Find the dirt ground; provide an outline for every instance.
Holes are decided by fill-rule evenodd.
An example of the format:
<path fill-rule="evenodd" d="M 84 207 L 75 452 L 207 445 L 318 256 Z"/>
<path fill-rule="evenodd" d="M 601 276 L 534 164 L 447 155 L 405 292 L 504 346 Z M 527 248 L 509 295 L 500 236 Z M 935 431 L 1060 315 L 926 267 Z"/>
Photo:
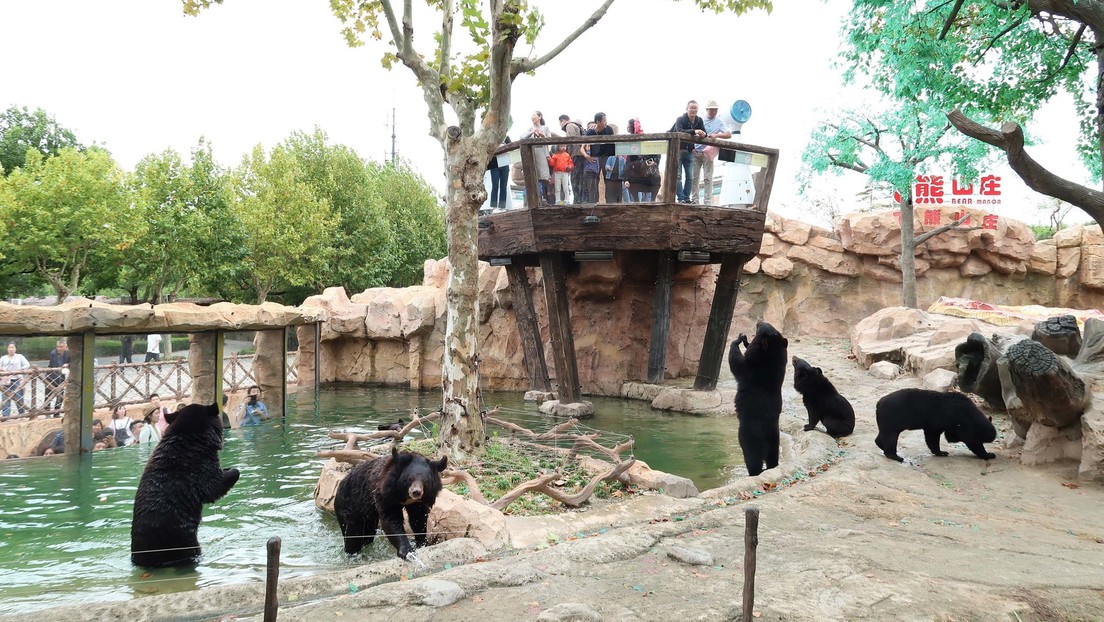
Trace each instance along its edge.
<path fill-rule="evenodd" d="M 792 388 L 792 367 L 786 385 L 783 429 L 792 431 L 796 446 L 810 451 L 775 489 L 745 502 L 739 493 L 755 487 L 757 482 L 740 481 L 697 500 L 675 500 L 640 511 L 635 522 L 620 519 L 604 528 L 566 535 L 556 543 L 506 555 L 484 552 L 469 540 L 455 540 L 424 551 L 430 571 L 415 573 L 400 560 L 383 561 L 379 568 L 281 586 L 279 620 L 391 620 L 395 621 L 604 620 L 608 621 L 739 620 L 744 572 L 744 509 L 752 504 L 761 511 L 755 593 L 755 619 L 769 621 L 881 620 L 958 622 L 977 621 L 1043 622 L 1104 620 L 1104 486 L 1076 481 L 1076 463 L 1024 468 L 1018 461 L 1018 450 L 1005 448 L 1004 435 L 1012 433 L 1004 417 L 993 417 L 1002 433 L 989 448 L 999 456 L 989 463 L 975 458 L 962 444 L 946 445 L 950 457 L 931 457 L 920 431 L 904 433 L 899 448 L 904 465 L 885 459 L 874 445 L 876 400 L 895 389 L 920 385 L 916 379 L 876 380 L 849 359 L 846 340 L 792 338 L 789 351 L 820 367 L 855 407 L 858 421 L 855 434 L 836 445 L 825 433 L 800 431 L 805 412 Z M 51 620 L 184 619 L 260 619 L 262 586 L 252 585 L 222 597 L 210 591 L 42 613 Z M 713 557 L 710 563 L 690 565 L 667 556 L 673 547 L 686 547 Z M 817 464 L 832 462 L 823 472 Z"/>

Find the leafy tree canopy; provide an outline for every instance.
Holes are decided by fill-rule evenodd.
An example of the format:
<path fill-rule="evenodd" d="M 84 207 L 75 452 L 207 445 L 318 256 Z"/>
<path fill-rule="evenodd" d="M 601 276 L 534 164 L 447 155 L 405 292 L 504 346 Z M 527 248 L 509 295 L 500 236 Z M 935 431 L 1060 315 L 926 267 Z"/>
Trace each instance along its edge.
<path fill-rule="evenodd" d="M 28 150 L 34 150 L 46 156 L 57 155 L 60 150 L 67 147 L 83 150 L 84 148 L 77 140 L 73 132 L 57 123 L 55 119 L 40 108 L 31 113 L 26 107 L 21 108 L 13 106 L 0 115 L 0 169 L 6 176 L 15 169 L 25 165 Z"/>

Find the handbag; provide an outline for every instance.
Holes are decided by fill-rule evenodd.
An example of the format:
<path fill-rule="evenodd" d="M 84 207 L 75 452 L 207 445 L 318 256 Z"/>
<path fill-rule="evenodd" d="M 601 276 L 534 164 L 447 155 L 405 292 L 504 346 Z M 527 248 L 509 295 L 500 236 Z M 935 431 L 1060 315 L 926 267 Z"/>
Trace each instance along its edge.
<path fill-rule="evenodd" d="M 626 164 L 623 177 L 631 181 L 636 181 L 654 186 L 660 182 L 658 168 L 658 164 L 653 158 L 639 158 L 630 161 Z"/>

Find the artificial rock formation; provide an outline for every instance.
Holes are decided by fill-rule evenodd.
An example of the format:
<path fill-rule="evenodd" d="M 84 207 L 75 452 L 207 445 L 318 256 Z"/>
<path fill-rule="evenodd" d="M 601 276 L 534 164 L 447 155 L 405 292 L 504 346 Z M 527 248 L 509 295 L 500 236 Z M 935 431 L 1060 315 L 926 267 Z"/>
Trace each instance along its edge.
<path fill-rule="evenodd" d="M 843 336 L 876 311 L 901 304 L 900 233 L 896 215 L 886 211 L 848 215 L 832 231 L 769 213 L 759 254 L 744 265 L 730 336 L 753 330 L 756 319 L 766 319 L 788 335 Z M 979 210 L 969 210 L 976 230 L 950 230 L 923 243 L 917 252 L 917 295 L 922 308 L 945 295 L 1009 305 L 1035 304 L 1081 308 L 1104 308 L 1104 238 L 1098 226 L 1077 226 L 1059 232 L 1052 240 L 1036 243 L 1029 227 L 1015 220 L 992 217 Z M 374 382 L 420 388 L 439 387 L 448 261 L 426 261 L 422 286 L 401 289 L 376 288 L 351 296 L 335 287 L 304 302 L 304 311 L 323 317 L 320 376 L 323 381 Z M 617 395 L 625 381 L 645 381 L 657 266 L 649 253 L 616 253 L 613 261 L 570 264 L 567 285 L 581 385 L 585 394 Z M 513 299 L 504 268 L 481 264 L 479 281 L 481 384 L 488 390 L 525 390 L 529 386 L 514 315 Z M 678 264 L 673 286 L 665 377 L 692 377 L 696 372 L 718 269 L 717 265 Z M 924 375 L 938 368 L 954 369 L 953 347 L 971 333 L 990 330 L 976 319 L 946 324 L 907 352 L 873 355 L 902 365 L 909 372 Z M 548 340 L 547 321 L 540 268 L 526 268 L 530 291 L 543 340 Z M 314 375 L 311 357 L 300 357 L 300 379 Z M 917 210 L 916 233 L 934 228 L 923 224 L 925 210 Z M 947 207 L 938 214 L 941 225 L 950 221 L 954 211 Z M 545 349 L 548 372 L 555 374 L 550 351 Z M 910 309 L 901 321 L 914 317 Z"/>

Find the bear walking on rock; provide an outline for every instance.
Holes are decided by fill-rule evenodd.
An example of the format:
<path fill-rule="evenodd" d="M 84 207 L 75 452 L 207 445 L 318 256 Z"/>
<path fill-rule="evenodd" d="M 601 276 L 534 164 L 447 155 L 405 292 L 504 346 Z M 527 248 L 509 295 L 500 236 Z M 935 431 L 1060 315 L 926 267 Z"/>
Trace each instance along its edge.
<path fill-rule="evenodd" d="M 145 567 L 160 567 L 196 564 L 201 554 L 197 533 L 202 517 L 202 504 L 215 502 L 226 494 L 237 482 L 240 474 L 237 469 L 221 469 L 218 455 L 223 445 L 223 427 L 218 405 L 191 404 L 166 416 L 169 426 L 146 464 L 135 496 L 131 534 L 131 558 L 133 564 Z"/>
<path fill-rule="evenodd" d="M 397 447 L 392 446 L 392 455 L 357 464 L 338 485 L 334 506 L 339 525 L 343 534 L 345 551 L 350 554 L 359 553 L 364 546 L 373 543 L 378 523 L 382 523 L 384 533 L 400 558 L 406 559 L 413 551 L 404 526 L 403 515 L 404 507 L 418 548 L 427 544 L 428 515 L 442 486 L 440 474 L 447 466 L 447 456 L 433 462 L 418 454 L 398 451 Z"/>
<path fill-rule="evenodd" d="M 838 392 L 819 367 L 814 367 L 804 360 L 795 356 L 791 358 L 794 369 L 794 387 L 801 395 L 808 414 L 808 424 L 802 429 L 809 431 L 815 429 L 818 423 L 823 423 L 828 434 L 835 438 L 841 438 L 851 434 L 855 427 L 855 415 L 852 405 Z"/>
<path fill-rule="evenodd" d="M 729 359 L 730 369 L 737 382 L 735 408 L 739 423 L 738 438 L 749 475 L 756 476 L 764 470 L 777 467 L 779 459 L 779 419 L 782 407 L 781 389 L 786 371 L 788 340 L 769 323 L 759 320 L 753 340 L 749 343 L 745 334 L 741 333 L 730 346 Z M 746 351 L 740 352 L 740 344 L 745 345 Z"/>
<path fill-rule="evenodd" d="M 902 431 L 922 429 L 929 448 L 935 456 L 949 456 L 948 452 L 940 450 L 940 434 L 944 435 L 948 442 L 962 442 L 978 457 L 987 460 L 996 458 L 995 454 L 986 451 L 983 444 L 993 442 L 996 438 L 996 431 L 990 419 L 985 416 L 969 397 L 960 393 L 951 393 L 911 388 L 899 390 L 881 398 L 876 405 L 876 416 L 879 432 L 875 440 L 876 444 L 889 459 L 904 462 L 897 452 L 898 437 Z"/>

